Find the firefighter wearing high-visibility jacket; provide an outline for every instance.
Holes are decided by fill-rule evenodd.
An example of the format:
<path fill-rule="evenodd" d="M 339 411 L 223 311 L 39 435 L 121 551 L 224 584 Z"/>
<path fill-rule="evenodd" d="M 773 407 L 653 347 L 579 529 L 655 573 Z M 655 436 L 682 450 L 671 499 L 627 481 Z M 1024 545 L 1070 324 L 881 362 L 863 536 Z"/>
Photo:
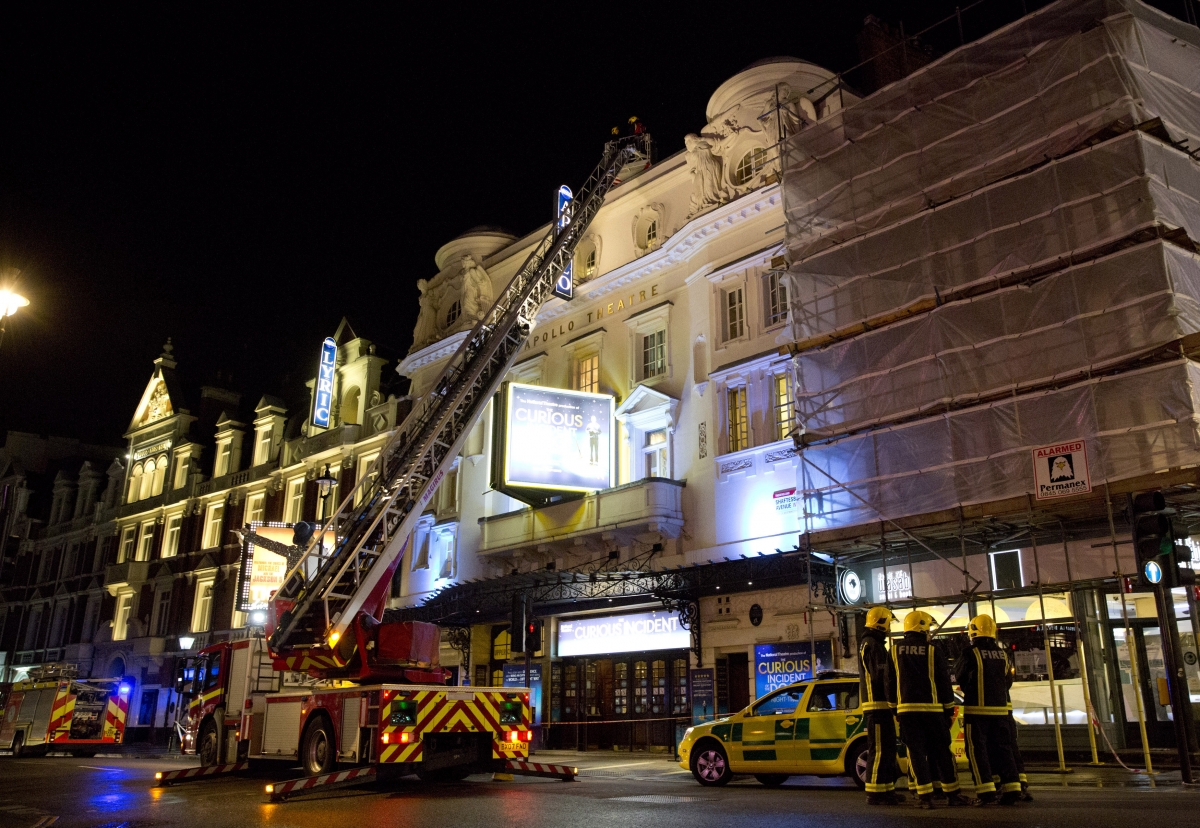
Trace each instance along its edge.
<path fill-rule="evenodd" d="M 967 631 L 972 645 L 963 651 L 955 665 L 954 673 L 963 694 L 967 753 L 980 805 L 1014 805 L 1020 797 L 1021 787 L 1014 758 L 1015 748 L 1007 720 L 1012 707 L 1007 693 L 1012 681 L 1007 654 L 997 645 L 997 625 L 990 616 L 982 614 L 970 620 Z M 994 774 L 1000 778 L 999 790 L 994 780 Z"/>
<path fill-rule="evenodd" d="M 896 693 L 896 677 L 893 664 L 886 647 L 887 636 L 893 617 L 891 611 L 885 607 L 873 607 L 867 614 L 865 631 L 859 649 L 860 702 L 863 713 L 868 742 L 868 763 L 865 787 L 870 805 L 896 805 L 903 797 L 895 792 L 895 781 L 898 774 L 896 755 L 896 730 L 894 708 Z"/>
<path fill-rule="evenodd" d="M 946 734 L 945 718 L 947 711 L 953 712 L 954 700 L 949 664 L 942 652 L 929 640 L 935 619 L 927 613 L 919 610 L 908 613 L 904 620 L 904 636 L 892 645 L 892 655 L 897 676 L 897 711 L 900 735 L 907 748 L 911 776 L 915 778 L 918 806 L 924 809 L 933 809 L 934 780 L 936 776 L 950 805 L 964 805 L 969 802 L 960 794 L 953 755 Z"/>

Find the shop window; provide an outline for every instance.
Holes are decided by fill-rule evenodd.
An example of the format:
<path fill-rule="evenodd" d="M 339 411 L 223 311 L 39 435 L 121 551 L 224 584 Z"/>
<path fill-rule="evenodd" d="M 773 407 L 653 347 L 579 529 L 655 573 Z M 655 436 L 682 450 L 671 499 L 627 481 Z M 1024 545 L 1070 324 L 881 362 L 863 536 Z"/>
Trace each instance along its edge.
<path fill-rule="evenodd" d="M 775 440 L 784 440 L 788 438 L 793 426 L 794 409 L 789 378 L 785 373 L 771 377 L 775 419 Z"/>
<path fill-rule="evenodd" d="M 748 419 L 746 390 L 744 386 L 727 388 L 726 394 L 727 410 L 727 452 L 732 453 L 749 447 Z"/>
<path fill-rule="evenodd" d="M 634 713 L 638 715 L 646 714 L 649 705 L 649 690 L 650 678 L 646 661 L 636 661 L 634 665 Z"/>
<path fill-rule="evenodd" d="M 589 716 L 598 716 L 600 712 L 597 697 L 598 686 L 597 679 L 597 662 L 593 660 L 587 662 L 585 667 L 584 702 L 584 708 Z"/>
<path fill-rule="evenodd" d="M 1024 583 L 1020 554 L 1020 550 L 1009 550 L 989 553 L 993 589 L 998 590 L 1020 588 Z"/>
<path fill-rule="evenodd" d="M 627 715 L 629 711 L 629 665 L 625 662 L 619 662 L 614 665 L 614 714 L 619 715 Z"/>
<path fill-rule="evenodd" d="M 722 340 L 728 342 L 741 338 L 745 333 L 745 323 L 744 292 L 741 285 L 723 290 L 720 292 L 723 328 Z"/>
<path fill-rule="evenodd" d="M 767 328 L 782 324 L 786 321 L 788 310 L 786 284 L 784 280 L 784 271 L 772 270 L 763 275 L 763 285 L 765 317 L 764 321 Z"/>
<path fill-rule="evenodd" d="M 1054 725 L 1056 715 L 1060 724 L 1086 724 L 1086 718 L 1076 632 L 1073 623 L 1061 624 L 1051 623 L 1044 628 L 1041 624 L 1029 626 L 1002 627 L 998 634 L 998 642 L 1009 658 L 1014 680 L 1009 692 L 1015 721 L 1021 725 Z M 1128 652 L 1121 637 L 1117 637 L 1118 668 L 1123 671 L 1128 669 Z M 1050 664 L 1054 669 L 1055 688 L 1052 694 L 1049 679 Z M 1118 629 L 1113 632 L 1123 634 L 1124 630 Z"/>

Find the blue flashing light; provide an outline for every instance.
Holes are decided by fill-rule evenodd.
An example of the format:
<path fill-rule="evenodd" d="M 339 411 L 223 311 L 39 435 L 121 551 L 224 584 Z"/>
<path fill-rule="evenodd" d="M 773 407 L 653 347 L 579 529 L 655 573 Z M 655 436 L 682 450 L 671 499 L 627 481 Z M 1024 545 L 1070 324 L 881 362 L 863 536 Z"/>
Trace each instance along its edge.
<path fill-rule="evenodd" d="M 131 690 L 131 685 L 126 683 L 122 683 L 119 687 L 119 693 L 124 695 L 125 694 L 129 694 Z"/>

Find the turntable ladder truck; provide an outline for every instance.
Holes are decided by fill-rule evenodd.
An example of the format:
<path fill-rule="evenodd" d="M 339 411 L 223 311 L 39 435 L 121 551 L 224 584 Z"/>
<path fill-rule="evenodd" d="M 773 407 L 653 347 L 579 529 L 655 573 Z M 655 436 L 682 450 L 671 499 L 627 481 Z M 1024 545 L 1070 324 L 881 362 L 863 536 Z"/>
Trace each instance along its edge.
<path fill-rule="evenodd" d="M 373 465 L 298 554 L 268 606 L 265 637 L 216 644 L 206 649 L 179 679 L 191 698 L 183 749 L 201 756 L 201 768 L 157 774 L 161 785 L 245 768 L 247 759 L 299 760 L 309 777 L 276 785 L 267 791 L 274 800 L 333 785 L 361 784 L 384 772 L 438 779 L 461 778 L 474 771 L 493 770 L 571 778 L 575 769 L 527 763 L 532 732 L 528 688 L 448 688 L 437 662 L 438 630 L 433 624 L 382 621 L 389 584 L 424 507 L 524 346 L 537 314 L 572 259 L 577 244 L 623 170 L 649 165 L 650 137 L 644 133 L 608 142 L 601 160 L 575 198 L 565 219 L 555 222 L 493 304 L 465 338 L 432 387 L 381 450 Z M 313 684 L 282 689 L 282 676 L 309 675 Z M 338 761 L 356 766 L 337 773 Z"/>

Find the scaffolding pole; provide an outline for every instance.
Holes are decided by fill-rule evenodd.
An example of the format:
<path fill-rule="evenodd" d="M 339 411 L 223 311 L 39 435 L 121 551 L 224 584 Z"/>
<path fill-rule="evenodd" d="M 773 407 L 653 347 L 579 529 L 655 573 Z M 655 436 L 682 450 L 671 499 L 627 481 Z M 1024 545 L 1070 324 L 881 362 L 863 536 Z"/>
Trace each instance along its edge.
<path fill-rule="evenodd" d="M 1089 638 L 1085 620 L 1082 630 L 1079 622 L 1080 614 L 1076 605 L 1075 590 L 1071 591 L 1072 610 L 1077 636 L 1077 648 L 1080 665 L 1082 691 L 1084 699 L 1087 730 L 1091 755 L 1090 766 L 1100 766 L 1104 764 L 1098 759 L 1098 748 L 1093 723 L 1093 709 L 1090 692 L 1090 682 L 1086 656 L 1087 642 Z M 1070 566 L 1070 556 L 1066 537 L 1065 526 L 1060 522 L 1061 539 L 1068 582 L 1073 581 Z"/>
<path fill-rule="evenodd" d="M 1066 766 L 1062 739 L 1061 720 L 1065 714 L 1058 700 L 1048 626 L 1045 613 L 1044 592 L 1040 571 L 1040 563 L 1033 518 L 1032 495 L 1027 494 L 1027 504 L 1031 543 L 1035 566 L 1041 622 L 1046 659 L 1051 701 L 1051 708 L 1054 719 L 1054 727 L 1056 746 L 1059 765 L 1058 770 L 1061 774 L 1071 772 Z"/>
<path fill-rule="evenodd" d="M 1120 597 L 1125 636 L 1125 645 L 1130 659 L 1131 673 L 1139 731 L 1142 745 L 1146 773 L 1152 776 L 1153 772 L 1145 720 L 1145 714 L 1142 701 L 1140 672 L 1134 646 L 1132 631 L 1130 627 L 1124 585 L 1124 578 L 1121 571 L 1109 485 L 1105 480 L 1105 495 L 1110 534 L 1110 539 L 1114 556 L 1115 576 Z"/>

